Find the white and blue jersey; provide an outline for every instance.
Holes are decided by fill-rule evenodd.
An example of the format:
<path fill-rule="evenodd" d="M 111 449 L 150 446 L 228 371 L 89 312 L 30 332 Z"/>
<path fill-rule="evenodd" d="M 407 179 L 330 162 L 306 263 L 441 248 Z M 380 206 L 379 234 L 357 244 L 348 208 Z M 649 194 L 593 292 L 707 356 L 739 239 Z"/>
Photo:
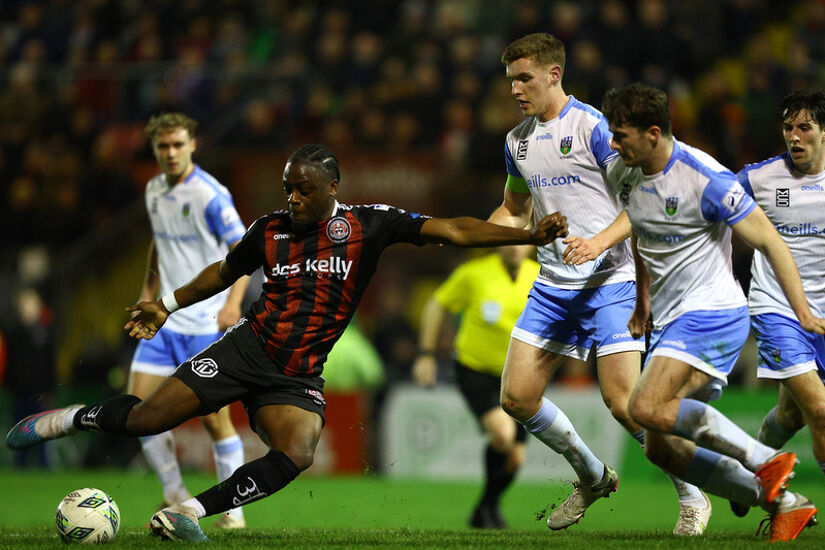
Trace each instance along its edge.
<path fill-rule="evenodd" d="M 743 292 L 733 275 L 731 253 L 731 226 L 745 218 L 756 206 L 730 171 L 704 152 L 674 140 L 671 158 L 662 172 L 646 176 L 639 167 L 627 167 L 619 158 L 610 163 L 607 169 L 608 178 L 625 207 L 637 238 L 638 253 L 651 277 L 650 296 L 654 328 L 660 329 L 686 312 L 731 309 L 748 305 Z"/>
<path fill-rule="evenodd" d="M 621 205 L 605 180 L 604 167 L 616 154 L 610 147 L 611 133 L 601 112 L 571 96 L 558 118 L 543 123 L 531 116 L 507 134 L 505 146 L 505 157 L 508 176 L 508 188 L 515 192 L 532 194 L 534 222 L 558 210 L 567 217 L 570 234 L 589 239 L 612 223 L 621 211 Z M 628 241 L 605 251 L 597 260 L 580 265 L 565 265 L 561 256 L 566 246 L 559 239 L 538 248 L 538 260 L 542 267 L 537 282 L 563 289 L 582 289 L 635 280 L 635 272 Z"/>
<path fill-rule="evenodd" d="M 196 165 L 194 170 L 183 182 L 170 186 L 163 173 L 148 181 L 145 197 L 157 253 L 160 279 L 160 295 L 164 295 L 191 281 L 207 266 L 224 258 L 230 245 L 240 240 L 245 233 L 245 228 L 235 208 L 229 191 L 213 177 Z M 197 335 L 218 333 L 217 314 L 226 302 L 227 290 L 208 299 L 178 311 L 169 317 L 164 327 L 181 334 Z"/>
<path fill-rule="evenodd" d="M 792 172 L 790 157 L 787 153 L 756 164 L 749 164 L 737 174 L 737 179 L 745 190 L 765 212 L 791 251 L 797 266 L 812 314 L 825 318 L 825 278 L 823 274 L 823 262 L 825 258 L 825 172 L 814 175 L 808 175 Z M 775 313 L 797 319 L 766 256 L 755 250 L 751 267 L 752 279 L 749 294 L 749 306 L 752 314 Z"/>
<path fill-rule="evenodd" d="M 745 190 L 765 212 L 793 255 L 812 313 L 819 317 L 825 316 L 825 278 L 822 274 L 822 267 L 825 256 L 825 172 L 813 175 L 794 172 L 788 152 L 759 163 L 747 165 L 736 176 Z M 752 317 L 752 327 L 759 349 L 757 374 L 759 378 L 786 379 L 817 368 L 821 377 L 825 377 L 825 336 L 804 332 L 776 277 L 774 270 L 764 255 L 755 250 L 751 268 L 752 278 L 749 293 L 749 306 Z"/>

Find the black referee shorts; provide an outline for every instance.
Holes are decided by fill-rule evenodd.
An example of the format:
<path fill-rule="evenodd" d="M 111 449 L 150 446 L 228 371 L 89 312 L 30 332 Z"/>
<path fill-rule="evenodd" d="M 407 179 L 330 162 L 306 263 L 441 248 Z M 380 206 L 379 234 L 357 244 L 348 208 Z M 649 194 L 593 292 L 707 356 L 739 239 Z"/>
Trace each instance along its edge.
<path fill-rule="evenodd" d="M 240 400 L 244 404 L 253 432 L 255 412 L 262 406 L 273 404 L 289 404 L 317 414 L 324 420 L 325 402 L 323 395 L 323 379 L 319 376 L 302 377 L 285 375 L 274 361 L 267 355 L 247 320 L 243 319 L 230 329 L 218 340 L 179 366 L 172 375 L 188 386 L 210 410 L 215 411 L 230 403 Z"/>
<path fill-rule="evenodd" d="M 454 361 L 456 375 L 459 388 L 474 416 L 480 424 L 482 417 L 489 411 L 500 407 L 501 377 L 471 369 L 458 361 Z M 517 422 L 516 440 L 523 443 L 526 439 L 527 432 L 521 423 Z"/>

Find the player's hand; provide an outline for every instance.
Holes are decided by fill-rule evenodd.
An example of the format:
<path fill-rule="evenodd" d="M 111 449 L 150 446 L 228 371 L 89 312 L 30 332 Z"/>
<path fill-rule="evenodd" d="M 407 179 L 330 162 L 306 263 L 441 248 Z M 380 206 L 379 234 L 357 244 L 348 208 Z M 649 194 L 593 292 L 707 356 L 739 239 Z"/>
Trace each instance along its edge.
<path fill-rule="evenodd" d="M 435 385 L 437 372 L 437 363 L 435 357 L 422 355 L 417 358 L 414 363 L 412 369 L 412 375 L 413 379 L 417 384 L 425 386 L 431 386 Z"/>
<path fill-rule="evenodd" d="M 559 237 L 566 237 L 568 234 L 568 225 L 566 217 L 559 212 L 554 212 L 540 220 L 532 232 L 533 239 L 531 244 L 540 246 L 548 243 Z"/>
<path fill-rule="evenodd" d="M 241 316 L 241 311 L 240 307 L 225 304 L 222 309 L 218 312 L 217 319 L 219 330 L 222 332 L 227 330 L 238 322 Z"/>
<path fill-rule="evenodd" d="M 810 316 L 804 319 L 800 319 L 800 324 L 804 331 L 820 334 L 825 334 L 825 319 L 823 319 L 816 317 L 811 314 Z"/>
<path fill-rule="evenodd" d="M 165 322 L 169 314 L 167 310 L 159 300 L 149 300 L 139 302 L 126 308 L 126 311 L 134 313 L 132 317 L 124 326 L 124 330 L 128 332 L 130 337 L 141 339 L 152 339 Z"/>
<path fill-rule="evenodd" d="M 587 239 L 575 236 L 569 236 L 562 242 L 568 245 L 563 254 L 563 260 L 565 264 L 580 265 L 588 261 L 595 260 L 604 250 L 599 241 L 595 238 Z"/>
<path fill-rule="evenodd" d="M 650 333 L 652 329 L 652 320 L 649 311 L 645 312 L 639 311 L 638 307 L 634 309 L 628 323 L 628 328 L 632 337 L 634 338 L 639 338 L 646 334 Z"/>

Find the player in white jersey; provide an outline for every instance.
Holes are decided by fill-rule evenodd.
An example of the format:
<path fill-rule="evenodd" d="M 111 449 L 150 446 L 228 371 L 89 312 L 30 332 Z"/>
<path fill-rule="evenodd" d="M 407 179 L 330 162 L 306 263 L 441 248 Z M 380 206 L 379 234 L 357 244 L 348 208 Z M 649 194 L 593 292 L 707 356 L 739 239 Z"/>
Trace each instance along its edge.
<path fill-rule="evenodd" d="M 501 57 L 515 97 L 528 119 L 507 134 L 505 152 L 508 176 L 502 205 L 491 215 L 490 222 L 521 228 L 555 210 L 563 211 L 568 219 L 570 234 L 584 237 L 539 247 L 540 273 L 530 293 L 528 301 L 511 334 L 509 349 L 502 377 L 501 407 L 548 447 L 565 457 L 579 478 L 570 497 L 548 517 L 548 528 L 561 529 L 577 523 L 591 503 L 615 490 L 619 478 L 615 471 L 596 457 L 578 435 L 567 416 L 543 395 L 547 383 L 566 355 L 584 361 L 595 346 L 598 376 L 604 401 L 615 418 L 642 444 L 645 432 L 630 418 L 627 408 L 629 395 L 640 373 L 644 341 L 631 336 L 626 325 L 635 301 L 635 276 L 631 253 L 623 234 L 596 241 L 590 238 L 610 226 L 622 208 L 604 178 L 604 164 L 615 155 L 609 145 L 610 135 L 603 117 L 597 110 L 565 94 L 561 84 L 565 60 L 564 44 L 550 34 L 536 33 L 518 39 L 507 47 Z M 680 511 L 674 534 L 698 535 L 703 532 L 711 512 L 709 499 L 696 488 L 671 477 L 679 495 Z"/>
<path fill-rule="evenodd" d="M 245 233 L 245 228 L 235 208 L 229 191 L 209 174 L 193 163 L 192 156 L 196 147 L 195 135 L 196 121 L 180 113 L 165 113 L 152 118 L 145 129 L 161 172 L 147 183 L 145 198 L 153 234 L 149 249 L 146 273 L 139 300 L 153 300 L 158 294 L 164 295 L 191 280 L 205 267 L 225 256 L 229 247 L 238 242 Z M 182 312 L 170 319 L 153 340 L 140 340 L 131 364 L 128 393 L 145 399 L 184 361 L 211 344 L 240 319 L 242 298 L 249 280 L 245 276 L 231 288 Z M 163 485 L 164 505 L 176 504 L 191 498 L 183 482 L 175 451 L 174 439 L 171 431 L 140 438 L 145 457 Z M 229 408 L 225 408 L 201 418 L 213 441 L 213 454 L 219 480 L 227 479 L 244 461 L 243 444 L 230 419 Z M 227 528 L 245 527 L 245 521 L 241 509 L 237 508 L 220 518 L 215 525 Z"/>
<path fill-rule="evenodd" d="M 737 179 L 765 212 L 793 254 L 810 307 L 817 316 L 825 316 L 825 277 L 821 274 L 825 254 L 825 92 L 797 91 L 785 97 L 781 106 L 784 139 L 787 149 L 782 155 L 746 167 L 737 174 Z M 753 258 L 749 303 L 752 329 L 758 344 L 758 377 L 781 381 L 778 404 L 765 418 L 756 439 L 779 449 L 805 424 L 809 426 L 813 441 L 813 455 L 825 474 L 825 386 L 819 380 L 825 378 L 825 336 L 803 330 L 781 288 L 772 267 L 764 255 L 756 251 Z"/>
<path fill-rule="evenodd" d="M 709 492 L 751 506 L 761 506 L 771 514 L 771 540 L 793 540 L 812 519 L 817 509 L 805 496 L 784 491 L 796 461 L 794 453 L 780 453 L 750 436 L 696 394 L 715 384 L 724 386 L 748 334 L 748 314 L 744 294 L 732 275 L 731 232 L 764 254 L 773 266 L 782 289 L 802 327 L 809 332 L 825 333 L 825 321 L 812 315 L 790 251 L 763 212 L 746 193 L 733 174 L 707 154 L 672 138 L 667 94 L 639 83 L 607 92 L 602 108 L 613 134 L 612 145 L 622 159 L 608 165 L 607 175 L 624 205 L 632 227 L 634 250 L 637 260 L 637 302 L 628 326 L 634 334 L 643 334 L 652 320 L 651 344 L 645 368 L 630 398 L 630 415 L 648 430 L 646 453 L 653 462 Z"/>

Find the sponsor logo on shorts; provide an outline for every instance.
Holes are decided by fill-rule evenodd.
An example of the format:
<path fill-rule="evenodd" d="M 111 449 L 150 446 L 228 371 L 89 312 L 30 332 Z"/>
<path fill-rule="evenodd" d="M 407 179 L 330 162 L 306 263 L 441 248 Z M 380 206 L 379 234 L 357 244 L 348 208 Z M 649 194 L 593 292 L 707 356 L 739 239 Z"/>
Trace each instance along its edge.
<path fill-rule="evenodd" d="M 304 390 L 313 400 L 316 404 L 320 406 L 325 407 L 325 400 L 322 393 L 316 390 L 304 389 Z"/>
<path fill-rule="evenodd" d="M 202 358 L 191 362 L 191 367 L 192 371 L 201 378 L 212 378 L 218 374 L 218 367 L 215 361 L 210 358 Z"/>
<path fill-rule="evenodd" d="M 774 362 L 779 363 L 781 362 L 781 350 L 775 348 L 771 350 L 771 352 L 772 358 Z"/>
<path fill-rule="evenodd" d="M 618 333 L 612 335 L 612 340 L 625 339 L 632 338 L 631 334 L 628 330 L 624 332 Z"/>
<path fill-rule="evenodd" d="M 776 188 L 776 198 L 775 203 L 776 207 L 790 207 L 790 188 Z"/>
<path fill-rule="evenodd" d="M 660 343 L 664 346 L 673 347 L 678 348 L 683 350 L 688 348 L 687 347 L 686 345 L 683 341 L 679 340 L 664 340 Z"/>

